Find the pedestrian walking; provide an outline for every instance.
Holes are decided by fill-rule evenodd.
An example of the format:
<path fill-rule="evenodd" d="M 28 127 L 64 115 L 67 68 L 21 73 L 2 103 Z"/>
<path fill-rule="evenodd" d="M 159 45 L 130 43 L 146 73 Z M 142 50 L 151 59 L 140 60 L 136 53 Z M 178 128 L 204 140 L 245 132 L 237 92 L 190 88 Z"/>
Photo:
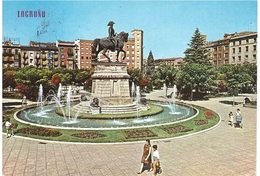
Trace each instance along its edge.
<path fill-rule="evenodd" d="M 7 119 L 5 124 L 7 136 L 7 138 L 11 137 L 12 134 L 14 137 L 13 127 L 12 129 L 12 124 L 10 123 L 10 119 Z"/>
<path fill-rule="evenodd" d="M 233 112 L 230 112 L 229 115 L 229 121 L 232 128 L 233 125 L 234 117 Z"/>
<path fill-rule="evenodd" d="M 150 141 L 148 138 L 145 142 L 143 149 L 143 153 L 141 161 L 141 166 L 139 172 L 137 172 L 137 174 L 141 174 L 144 170 L 145 165 L 146 166 L 149 166 L 150 167 L 149 170 L 152 166 L 151 165 L 151 156 L 152 148 L 150 142 Z"/>
<path fill-rule="evenodd" d="M 236 126 L 239 126 L 241 129 L 243 126 L 242 118 L 243 120 L 242 115 L 240 109 L 237 109 L 236 112 Z"/>
<path fill-rule="evenodd" d="M 160 157 L 159 154 L 158 147 L 157 145 L 153 145 L 153 155 L 152 153 L 153 158 L 152 156 L 153 164 L 152 162 L 153 168 L 153 172 L 154 174 L 152 175 L 156 176 L 160 167 L 160 159 L 159 161 Z"/>

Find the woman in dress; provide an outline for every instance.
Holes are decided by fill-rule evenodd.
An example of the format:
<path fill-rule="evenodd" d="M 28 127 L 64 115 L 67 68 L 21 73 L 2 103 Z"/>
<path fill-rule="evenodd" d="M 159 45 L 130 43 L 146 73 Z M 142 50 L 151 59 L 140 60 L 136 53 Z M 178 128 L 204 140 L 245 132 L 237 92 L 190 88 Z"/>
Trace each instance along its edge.
<path fill-rule="evenodd" d="M 151 140 L 147 139 L 144 145 L 143 149 L 143 153 L 141 161 L 141 164 L 140 171 L 137 173 L 140 174 L 142 173 L 144 169 L 144 165 L 149 165 L 151 168 L 151 152 L 152 148 L 150 142 L 150 141 Z"/>

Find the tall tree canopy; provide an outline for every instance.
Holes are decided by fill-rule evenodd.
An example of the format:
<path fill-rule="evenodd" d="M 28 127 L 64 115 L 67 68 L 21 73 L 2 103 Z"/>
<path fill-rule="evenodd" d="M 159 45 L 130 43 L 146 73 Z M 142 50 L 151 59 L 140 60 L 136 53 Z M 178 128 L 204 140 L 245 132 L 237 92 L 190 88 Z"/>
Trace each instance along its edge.
<path fill-rule="evenodd" d="M 200 34 L 200 32 L 198 28 L 196 28 L 194 35 L 191 40 L 191 42 L 192 43 L 188 44 L 189 48 L 188 47 L 184 53 L 185 55 L 185 61 L 189 63 L 195 63 L 200 64 L 211 65 L 210 60 L 210 59 L 207 54 L 208 52 L 206 48 L 204 46 L 205 41 L 204 37 Z"/>

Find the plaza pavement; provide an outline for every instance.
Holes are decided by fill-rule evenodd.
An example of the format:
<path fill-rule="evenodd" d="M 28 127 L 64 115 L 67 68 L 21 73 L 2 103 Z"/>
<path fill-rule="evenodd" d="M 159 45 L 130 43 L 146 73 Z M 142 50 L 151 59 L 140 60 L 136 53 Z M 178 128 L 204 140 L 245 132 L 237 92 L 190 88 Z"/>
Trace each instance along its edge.
<path fill-rule="evenodd" d="M 150 141 L 153 144 L 157 144 L 161 159 L 161 164 L 163 171 L 162 176 L 252 176 L 256 175 L 256 112 L 256 108 L 242 107 L 241 104 L 234 106 L 220 103 L 220 101 L 233 99 L 229 98 L 215 98 L 207 101 L 193 101 L 188 103 L 190 103 L 210 108 L 219 114 L 221 118 L 219 125 L 212 129 L 201 133 L 170 139 Z M 7 176 L 73 176 L 134 176 L 139 171 L 142 152 L 144 142 L 123 143 L 115 144 L 89 144 L 63 143 L 33 140 L 15 136 L 8 139 L 3 133 L 2 138 L 2 175 Z M 228 126 L 228 114 L 231 110 L 234 113 L 237 108 L 240 108 L 244 119 L 244 125 L 243 129 Z M 146 97 L 150 99 L 159 99 L 160 95 L 164 95 L 162 91 L 156 91 Z M 235 101 L 242 102 L 244 97 L 235 97 Z M 153 174 L 150 172 L 144 171 L 141 175 L 145 176 Z M 252 97 L 256 100 L 256 95 Z"/>

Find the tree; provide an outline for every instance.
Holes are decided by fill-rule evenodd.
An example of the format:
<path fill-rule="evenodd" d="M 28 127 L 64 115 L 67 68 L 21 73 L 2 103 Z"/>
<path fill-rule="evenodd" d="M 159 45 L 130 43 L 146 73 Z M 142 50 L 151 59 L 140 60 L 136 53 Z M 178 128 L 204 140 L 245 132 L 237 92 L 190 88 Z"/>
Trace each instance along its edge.
<path fill-rule="evenodd" d="M 5 72 L 3 76 L 3 88 L 6 88 L 10 86 L 10 87 L 14 89 L 16 87 L 16 83 L 14 75 L 15 71 L 13 70 L 9 70 Z"/>
<path fill-rule="evenodd" d="M 209 89 L 212 84 L 213 81 L 212 76 L 213 75 L 210 69 L 209 71 L 208 68 L 206 65 L 194 63 L 186 63 L 182 65 L 180 72 L 178 75 L 178 79 L 181 86 L 182 84 L 182 93 L 183 93 L 190 97 L 190 100 L 193 100 L 194 94 L 195 92 L 196 96 L 194 97 L 199 97 L 199 93 L 208 89 Z"/>
<path fill-rule="evenodd" d="M 67 74 L 61 74 L 61 81 L 62 85 L 66 85 L 66 86 L 70 84 L 71 84 L 72 79 L 72 75 L 69 73 L 65 73 Z"/>
<path fill-rule="evenodd" d="M 52 78 L 50 82 L 53 83 L 57 88 L 59 85 L 60 82 L 61 84 L 61 77 L 59 73 L 54 73 L 56 74 L 52 75 Z"/>
<path fill-rule="evenodd" d="M 189 63 L 194 63 L 207 65 L 211 65 L 210 60 L 210 59 L 207 54 L 208 52 L 206 48 L 204 46 L 204 39 L 200 33 L 198 28 L 196 28 L 194 35 L 191 40 L 191 43 L 187 45 L 190 47 L 184 52 L 185 56 L 184 60 Z"/>
<path fill-rule="evenodd" d="M 49 92 L 50 84 L 49 85 L 50 74 L 51 72 L 47 69 L 43 69 L 27 66 L 14 73 L 15 79 L 15 80 L 17 83 L 17 90 L 18 88 L 20 92 L 27 96 L 27 98 L 32 99 L 36 98 L 37 96 L 38 89 L 40 84 L 42 84 L 44 88 L 44 92 L 45 94 L 48 90 Z"/>
<path fill-rule="evenodd" d="M 146 73 L 144 73 L 148 76 L 152 75 L 153 71 L 154 73 L 155 67 L 154 58 L 152 52 L 153 51 L 150 51 L 147 59 L 147 64 Z"/>
<path fill-rule="evenodd" d="M 82 83 L 80 84 L 85 83 L 85 81 L 87 81 L 91 76 L 91 75 L 90 71 L 80 71 L 82 72 L 78 72 L 75 79 L 77 83 Z"/>
<path fill-rule="evenodd" d="M 163 80 L 163 84 L 164 82 L 168 88 L 168 86 L 173 86 L 177 71 L 177 69 L 172 65 L 166 63 L 162 63 L 164 64 L 159 65 L 157 69 L 156 68 L 157 76 L 158 74 L 160 80 Z"/>
<path fill-rule="evenodd" d="M 248 86 L 249 84 L 253 84 L 257 82 L 255 82 L 256 74 L 256 66 L 252 65 L 241 65 L 243 66 L 237 65 L 224 65 L 218 68 L 220 74 L 225 74 L 226 76 L 226 80 L 228 91 L 231 94 L 238 94 L 239 89 L 241 89 L 242 92 L 242 89 L 249 89 Z"/>

